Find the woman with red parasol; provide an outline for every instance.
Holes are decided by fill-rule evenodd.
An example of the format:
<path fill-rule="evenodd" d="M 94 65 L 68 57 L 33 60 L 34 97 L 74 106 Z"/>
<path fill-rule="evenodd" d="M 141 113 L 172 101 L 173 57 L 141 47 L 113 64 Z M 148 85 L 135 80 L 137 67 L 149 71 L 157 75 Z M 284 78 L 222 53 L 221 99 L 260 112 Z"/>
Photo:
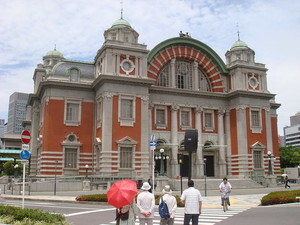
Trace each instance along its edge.
<path fill-rule="evenodd" d="M 129 180 L 123 180 L 121 181 L 115 182 L 108 191 L 107 194 L 108 204 L 109 204 L 117 208 L 117 218 L 116 216 L 117 225 L 134 225 L 135 223 L 136 213 L 134 199 L 138 191 L 137 192 L 137 187 L 136 182 Z"/>

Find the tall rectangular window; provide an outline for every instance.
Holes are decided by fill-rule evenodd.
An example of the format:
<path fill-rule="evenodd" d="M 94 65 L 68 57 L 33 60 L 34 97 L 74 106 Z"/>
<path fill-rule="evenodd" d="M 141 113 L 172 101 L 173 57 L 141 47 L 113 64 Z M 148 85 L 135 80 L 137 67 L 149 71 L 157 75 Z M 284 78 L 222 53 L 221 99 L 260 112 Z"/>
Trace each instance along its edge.
<path fill-rule="evenodd" d="M 254 168 L 258 169 L 262 168 L 262 152 L 260 151 L 255 151 L 254 149 L 253 154 L 253 160 Z"/>
<path fill-rule="evenodd" d="M 260 111 L 256 110 L 251 110 L 251 123 L 252 127 L 260 127 Z"/>
<path fill-rule="evenodd" d="M 133 168 L 133 158 L 132 147 L 120 147 L 120 168 L 126 169 Z"/>
<path fill-rule="evenodd" d="M 64 163 L 64 168 L 77 168 L 77 148 L 65 148 Z"/>
<path fill-rule="evenodd" d="M 69 122 L 79 122 L 79 104 L 75 103 L 67 103 L 66 117 L 66 121 Z"/>
<path fill-rule="evenodd" d="M 204 126 L 205 128 L 209 128 L 212 129 L 213 127 L 213 114 L 211 113 L 204 113 Z"/>
<path fill-rule="evenodd" d="M 124 119 L 132 119 L 133 117 L 133 100 L 129 99 L 122 99 L 121 102 L 121 118 Z"/>
<path fill-rule="evenodd" d="M 165 110 L 166 109 L 156 109 L 156 124 L 159 125 L 166 125 L 166 120 L 165 115 L 166 117 Z"/>
<path fill-rule="evenodd" d="M 189 127 L 191 123 L 190 122 L 190 111 L 181 111 L 181 126 L 184 127 Z"/>

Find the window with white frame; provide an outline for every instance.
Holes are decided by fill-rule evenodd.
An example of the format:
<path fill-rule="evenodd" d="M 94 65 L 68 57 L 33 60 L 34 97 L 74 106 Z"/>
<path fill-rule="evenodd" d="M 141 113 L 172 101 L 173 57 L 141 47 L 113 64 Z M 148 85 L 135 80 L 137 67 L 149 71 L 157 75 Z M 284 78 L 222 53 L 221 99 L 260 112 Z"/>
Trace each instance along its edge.
<path fill-rule="evenodd" d="M 133 168 L 133 151 L 132 147 L 120 147 L 120 168 L 123 169 L 129 169 Z"/>
<path fill-rule="evenodd" d="M 181 109 L 180 112 L 180 123 L 181 127 L 190 127 L 191 125 L 191 113 L 190 109 Z"/>
<path fill-rule="evenodd" d="M 212 130 L 214 125 L 213 116 L 213 112 L 204 112 L 204 128 L 207 130 Z"/>
<path fill-rule="evenodd" d="M 79 81 L 79 70 L 74 68 L 70 70 L 70 81 L 76 82 Z"/>
<path fill-rule="evenodd" d="M 166 109 L 164 108 L 157 108 L 156 111 L 156 125 L 158 125 L 165 126 L 166 124 Z"/>
<path fill-rule="evenodd" d="M 251 112 L 251 126 L 254 127 L 259 127 L 261 126 L 260 119 L 260 110 L 256 109 L 252 109 Z"/>
<path fill-rule="evenodd" d="M 121 102 L 121 118 L 124 119 L 132 119 L 133 117 L 133 100 L 131 99 L 122 99 Z"/>
<path fill-rule="evenodd" d="M 77 168 L 77 155 L 78 155 L 77 153 L 78 149 L 76 148 L 65 148 L 64 157 L 64 168 L 74 169 Z"/>
<path fill-rule="evenodd" d="M 80 101 L 72 100 L 66 100 L 65 107 L 65 124 L 68 125 L 78 125 L 80 124 L 81 112 L 81 103 Z"/>
<path fill-rule="evenodd" d="M 253 153 L 253 165 L 254 169 L 261 169 L 262 167 L 262 151 L 258 150 L 254 150 Z"/>
<path fill-rule="evenodd" d="M 133 126 L 133 125 L 135 121 L 135 97 L 133 96 L 120 96 L 119 99 L 119 121 L 121 124 L 121 126 Z"/>

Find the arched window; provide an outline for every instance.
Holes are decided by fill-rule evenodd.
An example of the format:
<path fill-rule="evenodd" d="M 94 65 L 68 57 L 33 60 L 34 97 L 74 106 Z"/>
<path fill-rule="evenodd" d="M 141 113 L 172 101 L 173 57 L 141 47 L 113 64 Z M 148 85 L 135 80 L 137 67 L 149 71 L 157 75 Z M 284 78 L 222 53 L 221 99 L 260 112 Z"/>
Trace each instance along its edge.
<path fill-rule="evenodd" d="M 75 68 L 72 68 L 70 71 L 70 81 L 76 82 L 79 81 L 79 70 Z"/>
<path fill-rule="evenodd" d="M 175 77 L 176 87 L 182 89 L 191 89 L 192 87 L 192 67 L 191 63 L 186 61 L 179 60 L 175 62 Z"/>
<path fill-rule="evenodd" d="M 169 85 L 169 68 L 170 64 L 167 64 L 161 71 L 158 76 L 157 82 L 157 86 L 168 87 Z"/>
<path fill-rule="evenodd" d="M 199 90 L 202 91 L 211 91 L 211 88 L 208 80 L 204 73 L 201 69 L 198 69 L 199 79 Z"/>

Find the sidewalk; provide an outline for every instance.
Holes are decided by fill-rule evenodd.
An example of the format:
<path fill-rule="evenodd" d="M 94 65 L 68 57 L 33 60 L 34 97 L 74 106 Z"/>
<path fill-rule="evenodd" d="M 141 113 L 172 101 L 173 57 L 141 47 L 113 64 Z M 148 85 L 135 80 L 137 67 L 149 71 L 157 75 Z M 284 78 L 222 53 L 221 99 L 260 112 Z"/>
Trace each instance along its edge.
<path fill-rule="evenodd" d="M 291 189 L 286 189 L 282 186 L 269 188 L 263 188 L 241 189 L 233 189 L 230 197 L 231 201 L 231 207 L 250 206 L 256 206 L 260 204 L 260 199 L 265 195 L 271 192 L 276 191 L 281 191 L 296 190 L 300 189 L 300 184 L 291 184 Z M 88 203 L 86 202 L 77 202 L 75 198 L 80 195 L 97 194 L 101 193 L 105 193 L 107 191 L 100 191 L 95 190 L 91 191 L 71 192 L 57 192 L 57 195 L 54 196 L 53 191 L 52 193 L 48 192 L 42 193 L 43 192 L 35 193 L 31 193 L 31 195 L 25 195 L 25 199 L 27 200 L 48 201 L 67 202 Z M 200 190 L 203 197 L 203 207 L 215 207 L 220 205 L 220 194 L 218 190 L 207 190 L 207 196 L 205 196 L 205 192 L 202 190 Z M 1 197 L 7 199 L 22 199 L 22 195 L 16 195 L 2 194 Z M 180 191 L 174 191 L 172 194 L 180 196 Z M 156 191 L 155 194 L 161 194 L 161 192 Z M 98 203 L 96 204 L 102 204 Z M 103 204 L 107 203 L 102 203 Z"/>

